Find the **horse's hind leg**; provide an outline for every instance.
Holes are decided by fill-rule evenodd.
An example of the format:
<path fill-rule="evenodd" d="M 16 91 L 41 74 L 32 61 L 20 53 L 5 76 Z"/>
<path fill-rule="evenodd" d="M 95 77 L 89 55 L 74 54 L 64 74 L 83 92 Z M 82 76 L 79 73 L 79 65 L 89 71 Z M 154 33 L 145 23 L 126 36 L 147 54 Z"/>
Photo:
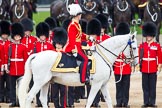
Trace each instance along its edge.
<path fill-rule="evenodd" d="M 40 97 L 39 97 L 42 105 L 43 107 L 44 108 L 48 108 L 47 102 L 47 98 L 49 86 L 50 83 L 49 82 L 43 86 L 40 93 Z"/>
<path fill-rule="evenodd" d="M 44 85 L 40 83 L 42 82 L 38 82 L 36 83 L 35 81 L 33 86 L 29 92 L 26 99 L 26 105 L 25 103 L 26 107 L 27 108 L 31 108 L 31 103 L 36 95 L 42 87 Z"/>
<path fill-rule="evenodd" d="M 108 90 L 108 85 L 106 84 L 102 86 L 101 91 L 107 104 L 108 108 L 113 108 L 112 103 L 112 102 L 109 91 Z"/>
<path fill-rule="evenodd" d="M 86 106 L 86 108 L 90 108 L 91 105 L 96 95 L 100 89 L 102 84 L 100 83 L 93 83 L 91 87 L 91 88 L 88 98 Z"/>

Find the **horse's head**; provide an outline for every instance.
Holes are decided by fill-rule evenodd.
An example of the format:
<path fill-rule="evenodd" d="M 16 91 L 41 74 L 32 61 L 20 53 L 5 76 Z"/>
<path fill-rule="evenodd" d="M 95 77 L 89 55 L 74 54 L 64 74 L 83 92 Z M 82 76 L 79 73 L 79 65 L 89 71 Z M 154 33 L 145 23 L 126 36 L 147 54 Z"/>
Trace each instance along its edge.
<path fill-rule="evenodd" d="M 137 64 L 138 62 L 138 49 L 136 36 L 137 32 L 136 32 L 132 34 L 128 34 L 130 35 L 129 38 L 129 39 L 126 46 L 123 51 L 126 57 L 125 60 L 126 63 L 133 62 L 135 63 L 133 64 Z"/>
<path fill-rule="evenodd" d="M 14 22 L 19 22 L 22 18 L 27 17 L 31 19 L 32 19 L 32 12 L 30 6 L 28 2 L 23 0 L 17 0 L 13 5 L 11 9 L 12 14 L 11 21 Z"/>
<path fill-rule="evenodd" d="M 153 6 L 155 10 L 159 10 L 160 8 L 159 7 L 158 0 L 149 0 L 149 4 L 152 8 Z"/>

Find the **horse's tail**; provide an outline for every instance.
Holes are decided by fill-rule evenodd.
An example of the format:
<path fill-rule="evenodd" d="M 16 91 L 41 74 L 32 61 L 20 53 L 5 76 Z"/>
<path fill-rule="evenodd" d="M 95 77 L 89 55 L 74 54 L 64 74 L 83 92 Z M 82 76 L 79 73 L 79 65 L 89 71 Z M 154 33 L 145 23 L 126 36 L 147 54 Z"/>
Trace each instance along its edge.
<path fill-rule="evenodd" d="M 36 54 L 32 54 L 31 57 L 30 55 L 25 64 L 25 72 L 23 77 L 20 82 L 18 89 L 19 93 L 18 91 L 18 96 L 20 107 L 21 108 L 25 108 L 26 107 L 25 104 L 25 99 L 27 98 L 27 94 L 29 86 L 30 81 L 32 77 L 31 65 L 31 61 L 36 57 Z"/>

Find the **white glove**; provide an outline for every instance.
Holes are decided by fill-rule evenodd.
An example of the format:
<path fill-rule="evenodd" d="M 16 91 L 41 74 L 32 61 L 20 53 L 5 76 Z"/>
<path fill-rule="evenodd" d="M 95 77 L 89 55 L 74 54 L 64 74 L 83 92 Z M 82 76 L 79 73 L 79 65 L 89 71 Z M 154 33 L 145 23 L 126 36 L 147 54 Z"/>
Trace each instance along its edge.
<path fill-rule="evenodd" d="M 94 41 L 94 37 L 93 36 L 89 36 L 89 39 L 92 43 Z"/>
<path fill-rule="evenodd" d="M 160 71 L 157 71 L 156 75 L 159 75 L 160 73 Z"/>
<path fill-rule="evenodd" d="M 73 53 L 73 56 L 76 57 L 77 57 L 77 53 Z"/>
<path fill-rule="evenodd" d="M 4 65 L 1 65 L 1 71 L 2 73 L 5 69 Z"/>
<path fill-rule="evenodd" d="M 5 71 L 8 70 L 8 65 L 6 64 L 4 64 L 4 69 Z"/>

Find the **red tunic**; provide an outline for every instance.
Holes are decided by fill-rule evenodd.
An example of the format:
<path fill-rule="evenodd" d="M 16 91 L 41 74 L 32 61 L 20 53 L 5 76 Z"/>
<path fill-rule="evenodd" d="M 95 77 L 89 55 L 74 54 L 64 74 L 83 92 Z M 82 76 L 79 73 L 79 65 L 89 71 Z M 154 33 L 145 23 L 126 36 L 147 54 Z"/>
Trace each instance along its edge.
<path fill-rule="evenodd" d="M 139 49 L 144 48 L 142 49 L 144 49 L 144 54 L 142 60 L 141 68 L 141 72 L 146 73 L 153 73 L 157 72 L 157 68 L 158 64 L 161 64 L 162 62 L 162 58 L 160 44 L 155 42 L 153 42 L 150 44 L 149 44 L 146 42 L 145 41 L 142 45 L 141 43 Z M 140 50 L 139 50 L 139 54 L 140 54 Z"/>
<path fill-rule="evenodd" d="M 25 63 L 27 59 L 28 55 L 27 54 L 27 49 L 25 45 L 21 43 L 19 44 L 11 43 L 8 47 L 6 54 L 7 54 L 11 46 L 11 52 L 12 50 L 10 60 L 10 72 L 9 74 L 13 76 L 20 76 L 24 75 L 24 71 Z M 5 59 L 7 62 L 9 58 L 9 57 L 8 55 Z"/>
<path fill-rule="evenodd" d="M 28 56 L 31 54 L 34 47 L 34 44 L 37 40 L 37 38 L 33 36 L 28 36 L 27 38 L 25 35 L 21 41 L 22 44 L 26 45 L 27 49 Z"/>
<path fill-rule="evenodd" d="M 81 42 L 82 40 L 86 40 L 87 36 L 86 34 L 82 33 L 82 30 L 80 24 L 74 21 L 73 21 L 69 24 L 68 29 L 68 39 L 67 43 L 64 48 L 65 52 L 72 52 L 73 48 L 74 50 L 76 45 L 78 52 L 82 50 L 81 47 Z"/>
<path fill-rule="evenodd" d="M 126 57 L 125 56 L 123 53 L 119 55 L 113 66 L 114 74 L 117 75 L 121 75 L 119 74 L 126 75 L 131 74 L 131 68 L 130 64 L 126 64 L 121 60 Z"/>
<path fill-rule="evenodd" d="M 47 42 L 43 42 L 37 41 L 35 45 L 36 51 L 37 53 L 40 52 L 47 50 L 54 50 L 54 49 L 53 45 L 46 41 Z"/>

